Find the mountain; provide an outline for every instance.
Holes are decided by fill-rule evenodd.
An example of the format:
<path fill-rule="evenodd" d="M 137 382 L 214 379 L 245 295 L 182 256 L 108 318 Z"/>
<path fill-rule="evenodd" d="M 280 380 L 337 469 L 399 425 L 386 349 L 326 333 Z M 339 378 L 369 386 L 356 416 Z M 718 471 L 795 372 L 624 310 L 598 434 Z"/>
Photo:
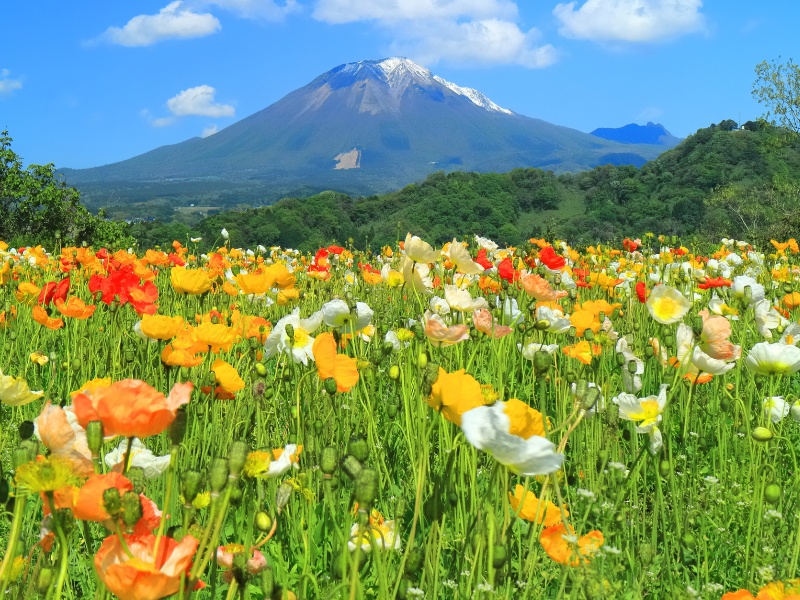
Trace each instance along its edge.
<path fill-rule="evenodd" d="M 680 143 L 681 139 L 674 136 L 662 125 L 649 122 L 644 126 L 632 123 L 618 128 L 597 128 L 590 134 L 606 140 L 613 141 L 625 144 L 651 144 L 664 146 L 664 149 L 671 148 Z"/>
<path fill-rule="evenodd" d="M 621 144 L 512 112 L 497 105 L 480 92 L 450 83 L 404 57 L 354 62 L 338 66 L 262 110 L 206 138 L 194 138 L 174 145 L 164 146 L 131 159 L 95 168 L 63 171 L 70 185 L 109 197 L 104 187 L 128 185 L 157 193 L 166 186 L 204 181 L 219 187 L 221 181 L 253 186 L 263 195 L 290 194 L 295 188 L 311 193 L 329 188 L 360 196 L 397 189 L 439 170 L 490 171 L 504 172 L 517 167 L 541 167 L 557 172 L 578 171 L 609 163 L 641 165 L 665 149 L 659 145 Z"/>

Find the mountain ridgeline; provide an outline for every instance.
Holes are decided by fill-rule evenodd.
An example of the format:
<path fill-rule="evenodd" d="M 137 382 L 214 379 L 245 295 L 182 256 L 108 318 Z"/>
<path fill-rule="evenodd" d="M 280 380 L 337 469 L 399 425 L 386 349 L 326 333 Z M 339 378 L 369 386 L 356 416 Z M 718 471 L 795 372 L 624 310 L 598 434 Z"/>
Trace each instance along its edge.
<path fill-rule="evenodd" d="M 733 236 L 754 241 L 795 236 L 800 225 L 800 142 L 767 125 L 749 122 L 741 129 L 730 119 L 697 132 L 643 167 L 605 165 L 576 174 L 559 174 L 535 168 L 516 169 L 503 173 L 435 172 L 420 183 L 408 185 L 396 192 L 359 198 L 330 191 L 303 198 L 286 198 L 269 207 L 233 211 L 210 216 L 191 226 L 185 223 L 145 223 L 134 225 L 132 231 L 143 247 L 199 235 L 211 244 L 224 226 L 231 234 L 231 243 L 236 246 L 277 245 L 311 250 L 330 243 L 352 241 L 359 247 L 376 247 L 402 239 L 409 230 L 438 245 L 457 236 L 477 234 L 515 245 L 533 236 L 558 236 L 576 244 L 589 244 L 651 233 L 714 237 Z"/>
<path fill-rule="evenodd" d="M 125 204 L 165 197 L 175 206 L 177 196 L 188 196 L 198 183 L 209 185 L 209 198 L 216 198 L 233 189 L 244 204 L 264 204 L 288 195 L 306 195 L 329 189 L 353 195 L 368 195 L 393 191 L 438 171 L 506 172 L 516 168 L 536 167 L 560 172 L 575 172 L 606 164 L 641 166 L 667 149 L 663 144 L 621 143 L 521 115 L 499 106 L 477 90 L 461 87 L 404 58 L 393 58 L 340 65 L 260 111 L 208 137 L 165 146 L 118 163 L 87 169 L 62 171 L 72 185 L 78 187 L 89 204 L 112 197 Z"/>

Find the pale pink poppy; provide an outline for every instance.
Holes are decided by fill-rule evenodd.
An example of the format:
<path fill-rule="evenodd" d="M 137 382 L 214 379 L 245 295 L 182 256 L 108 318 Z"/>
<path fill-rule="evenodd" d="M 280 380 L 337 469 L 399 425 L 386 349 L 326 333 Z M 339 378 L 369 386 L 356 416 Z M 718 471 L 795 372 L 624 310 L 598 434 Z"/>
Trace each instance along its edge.
<path fill-rule="evenodd" d="M 85 431 L 78 424 L 74 427 L 70 424 L 66 413 L 62 407 L 55 405 L 48 401 L 35 421 L 38 436 L 50 451 L 51 455 L 62 456 L 70 460 L 77 475 L 85 476 L 92 474 L 94 470 L 90 451 L 88 447 Z"/>
<path fill-rule="evenodd" d="M 435 346 L 440 347 L 452 345 L 468 339 L 469 337 L 469 329 L 466 325 L 460 324 L 448 327 L 440 316 L 427 311 L 425 313 L 425 333 L 429 341 Z"/>
<path fill-rule="evenodd" d="M 728 340 L 732 332 L 730 322 L 724 317 L 717 315 L 708 316 L 708 311 L 701 311 L 700 314 L 703 319 L 703 329 L 701 335 L 701 341 L 700 348 L 711 358 L 728 361 L 738 359 L 741 353 L 741 347 L 735 345 Z"/>
<path fill-rule="evenodd" d="M 496 323 L 494 317 L 489 310 L 481 309 L 473 312 L 473 322 L 477 330 L 490 336 L 496 339 L 503 337 L 513 332 L 512 328 L 508 326 L 502 325 Z"/>

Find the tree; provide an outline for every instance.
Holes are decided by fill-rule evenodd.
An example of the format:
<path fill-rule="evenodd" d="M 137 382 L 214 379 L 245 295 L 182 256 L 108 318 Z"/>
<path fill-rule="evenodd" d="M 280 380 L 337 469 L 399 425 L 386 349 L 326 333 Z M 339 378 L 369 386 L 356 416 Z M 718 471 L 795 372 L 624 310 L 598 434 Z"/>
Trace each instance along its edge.
<path fill-rule="evenodd" d="M 756 78 L 752 92 L 753 97 L 761 104 L 765 104 L 768 110 L 764 116 L 765 120 L 773 124 L 784 128 L 796 134 L 800 134 L 800 65 L 795 64 L 790 58 L 786 63 L 779 62 L 780 56 L 778 60 L 764 61 L 756 66 Z"/>

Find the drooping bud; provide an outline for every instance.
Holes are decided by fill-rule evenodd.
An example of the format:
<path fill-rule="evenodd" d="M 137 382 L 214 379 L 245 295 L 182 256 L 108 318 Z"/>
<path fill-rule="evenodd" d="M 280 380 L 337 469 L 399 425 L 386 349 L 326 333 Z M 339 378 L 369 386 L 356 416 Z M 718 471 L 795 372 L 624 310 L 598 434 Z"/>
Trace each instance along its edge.
<path fill-rule="evenodd" d="M 417 364 L 418 368 L 423 369 L 427 366 L 428 362 L 428 357 L 427 353 L 423 352 L 419 352 L 421 353 L 418 355 Z"/>
<path fill-rule="evenodd" d="M 209 486 L 212 494 L 218 495 L 225 486 L 228 480 L 229 468 L 227 460 L 218 457 L 213 459 L 209 474 Z"/>
<path fill-rule="evenodd" d="M 99 457 L 103 443 L 104 433 L 103 423 L 99 420 L 93 420 L 88 423 L 86 428 L 87 444 L 93 458 L 94 457 Z"/>
<path fill-rule="evenodd" d="M 341 467 L 345 472 L 351 479 L 356 480 L 360 474 L 363 468 L 361 464 L 354 456 L 348 455 L 342 460 Z"/>
<path fill-rule="evenodd" d="M 774 436 L 771 430 L 765 427 L 760 426 L 755 428 L 751 431 L 751 436 L 755 441 L 762 442 L 767 442 L 771 440 Z"/>
<path fill-rule="evenodd" d="M 400 375 L 400 370 L 398 365 L 392 365 L 389 370 L 389 375 L 390 379 L 395 380 L 399 379 Z"/>
<path fill-rule="evenodd" d="M 369 446 L 366 439 L 360 435 L 355 435 L 350 438 L 347 449 L 348 453 L 356 458 L 359 462 L 363 463 L 369 458 Z"/>
<path fill-rule="evenodd" d="M 254 523 L 258 529 L 262 532 L 267 532 L 271 529 L 273 521 L 269 514 L 264 511 L 260 511 L 255 514 Z"/>
<path fill-rule="evenodd" d="M 116 519 L 119 517 L 122 510 L 122 504 L 119 489 L 115 487 L 107 488 L 103 493 L 103 505 L 106 511 L 111 517 L 112 519 Z"/>
<path fill-rule="evenodd" d="M 377 471 L 371 468 L 363 468 L 359 474 L 355 483 L 355 496 L 360 507 L 364 507 L 365 510 L 369 511 L 373 505 L 378 496 L 379 486 L 379 476 Z"/>
<path fill-rule="evenodd" d="M 768 503 L 774 505 L 779 503 L 782 495 L 782 490 L 779 484 L 772 482 L 765 487 L 764 494 L 764 500 Z"/>
<path fill-rule="evenodd" d="M 627 364 L 627 368 L 628 372 L 632 375 L 636 374 L 638 367 L 638 363 L 634 360 L 630 360 Z"/>
<path fill-rule="evenodd" d="M 43 596 L 52 589 L 53 583 L 54 570 L 51 567 L 45 566 L 40 569 L 36 583 L 36 588 L 39 594 Z"/>
<path fill-rule="evenodd" d="M 549 353 L 539 350 L 534 353 L 533 361 L 534 371 L 535 375 L 544 375 L 549 370 L 552 365 L 552 359 Z"/>
<path fill-rule="evenodd" d="M 199 471 L 191 469 L 191 470 L 184 471 L 181 477 L 181 492 L 187 505 L 192 503 L 200 491 L 200 486 L 202 479 L 202 475 Z"/>
<path fill-rule="evenodd" d="M 259 362 L 255 364 L 255 368 L 256 372 L 260 377 L 264 377 L 267 375 L 268 371 L 266 367 L 263 363 Z"/>
<path fill-rule="evenodd" d="M 330 446 L 327 446 L 322 450 L 320 462 L 320 468 L 323 473 L 324 474 L 329 476 L 335 472 L 337 464 L 338 458 L 336 449 Z"/>
<path fill-rule="evenodd" d="M 593 341 L 594 337 L 594 333 L 592 329 L 588 328 L 584 330 L 583 336 L 585 340 L 590 342 Z"/>
<path fill-rule="evenodd" d="M 286 324 L 284 330 L 287 337 L 290 345 L 293 345 L 294 341 L 294 337 L 295 333 L 293 325 L 289 324 Z"/>
<path fill-rule="evenodd" d="M 601 395 L 599 389 L 595 387 L 592 387 L 587 390 L 581 401 L 581 407 L 585 410 L 591 410 L 595 406 L 599 399 Z"/>
<path fill-rule="evenodd" d="M 142 517 L 142 511 L 141 500 L 138 494 L 133 491 L 128 491 L 121 497 L 122 514 L 122 518 L 125 525 L 130 531 Z"/>
<path fill-rule="evenodd" d="M 326 392 L 330 395 L 335 395 L 338 388 L 336 380 L 332 377 L 326 378 L 323 383 L 323 386 Z"/>
<path fill-rule="evenodd" d="M 248 444 L 242 440 L 235 440 L 230 444 L 228 455 L 228 460 L 229 478 L 234 479 L 238 477 L 246 461 L 249 450 Z"/>
<path fill-rule="evenodd" d="M 276 493 L 276 509 L 279 515 L 288 503 L 291 497 L 294 488 L 293 488 L 291 484 L 284 482 L 279 487 Z"/>

